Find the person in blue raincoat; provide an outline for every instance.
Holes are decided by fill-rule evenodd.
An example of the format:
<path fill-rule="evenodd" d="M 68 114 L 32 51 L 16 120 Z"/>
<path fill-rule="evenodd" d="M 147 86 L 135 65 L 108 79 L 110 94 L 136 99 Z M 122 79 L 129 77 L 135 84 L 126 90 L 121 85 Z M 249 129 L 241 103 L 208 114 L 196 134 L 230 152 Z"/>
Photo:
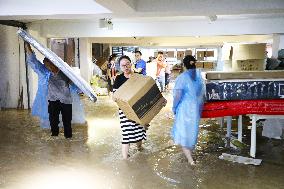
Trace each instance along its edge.
<path fill-rule="evenodd" d="M 48 98 L 49 93 L 48 92 L 48 87 L 49 81 L 51 77 L 52 72 L 58 69 L 51 63 L 47 63 L 46 57 L 43 62 L 46 63 L 42 64 L 36 57 L 29 44 L 25 42 L 25 47 L 27 55 L 27 61 L 28 65 L 37 73 L 38 77 L 38 88 L 36 96 L 33 103 L 32 110 L 32 115 L 40 118 L 40 126 L 43 128 L 50 128 L 50 117 L 48 109 L 49 105 Z M 72 84 L 73 85 L 69 85 L 70 93 L 70 101 L 73 105 L 74 108 L 67 108 L 67 112 L 71 109 L 72 112 L 68 113 L 68 122 L 72 120 L 72 123 L 85 123 L 84 112 L 82 104 L 81 104 L 79 96 L 77 91 L 80 90 L 76 86 Z M 64 127 L 64 133 L 66 138 L 72 137 L 72 129 L 66 129 L 70 131 L 66 134 Z M 58 136 L 58 123 L 55 127 L 56 133 L 54 131 L 54 127 L 51 132 L 54 136 Z M 66 119 L 66 115 L 63 119 L 63 126 Z M 60 122 L 57 120 L 55 122 Z"/>
<path fill-rule="evenodd" d="M 177 77 L 175 82 L 175 86 L 173 90 L 173 105 L 172 110 L 175 115 L 174 123 L 171 134 L 175 144 L 180 145 L 190 164 L 194 165 L 195 163 L 192 157 L 192 150 L 194 149 L 197 142 L 199 127 L 199 123 L 201 115 L 203 105 L 204 87 L 203 79 L 202 79 L 200 71 L 196 69 L 195 62 L 196 64 L 196 60 L 192 55 L 188 55 L 183 59 L 183 63 L 186 70 L 182 74 Z"/>

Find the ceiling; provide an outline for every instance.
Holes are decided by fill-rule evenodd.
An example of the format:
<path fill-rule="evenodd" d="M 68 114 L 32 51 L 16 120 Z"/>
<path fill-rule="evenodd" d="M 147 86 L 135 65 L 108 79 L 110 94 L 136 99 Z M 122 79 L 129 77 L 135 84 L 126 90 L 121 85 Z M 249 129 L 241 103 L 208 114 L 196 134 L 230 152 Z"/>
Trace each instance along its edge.
<path fill-rule="evenodd" d="M 263 19 L 284 18 L 284 0 L 240 0 L 236 1 L 228 0 L 140 0 L 56 0 L 31 0 L 27 1 L 17 0 L 0 0 L 0 20 L 15 20 L 30 23 L 40 22 L 44 23 L 51 20 L 68 20 L 70 21 L 75 20 L 80 22 L 97 21 L 102 18 L 109 18 L 118 23 L 136 22 L 136 24 L 148 23 L 153 21 L 158 22 L 180 22 L 193 20 L 198 22 L 206 20 L 210 21 L 209 17 L 214 17 L 219 20 L 229 20 L 233 22 L 236 20 L 259 19 Z M 115 33 L 112 37 L 104 38 L 91 38 L 92 41 L 100 42 L 106 42 L 118 44 L 134 44 L 147 46 L 157 44 L 165 46 L 182 45 L 193 45 L 197 44 L 204 45 L 217 45 L 226 42 L 263 42 L 271 39 L 271 35 L 250 35 L 230 36 L 232 35 L 220 36 L 214 34 L 214 36 L 202 36 L 198 38 L 195 36 L 182 37 L 178 36 L 166 37 L 140 37 L 135 39 L 132 37 L 116 38 Z"/>
<path fill-rule="evenodd" d="M 283 16 L 284 12 L 284 0 L 240 0 L 236 1 L 228 0 L 157 0 L 75 0 L 31 0 L 27 1 L 17 0 L 0 0 L 0 6 L 1 10 L 0 15 L 0 20 L 24 20 L 28 21 L 32 20 L 51 19 L 89 19 L 106 17 L 116 19 L 133 19 L 150 18 L 161 19 L 169 17 L 173 19 L 198 19 L 212 15 L 216 15 L 220 18 L 233 18 L 264 17 L 276 17 Z"/>

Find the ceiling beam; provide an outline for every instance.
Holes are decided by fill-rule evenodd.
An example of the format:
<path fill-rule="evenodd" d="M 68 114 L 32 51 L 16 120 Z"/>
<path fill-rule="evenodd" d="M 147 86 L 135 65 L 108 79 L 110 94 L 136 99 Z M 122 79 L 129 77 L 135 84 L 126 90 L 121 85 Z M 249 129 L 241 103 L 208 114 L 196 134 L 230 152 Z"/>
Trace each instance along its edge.
<path fill-rule="evenodd" d="M 111 11 L 114 14 L 119 14 L 124 13 L 122 14 L 132 13 L 136 12 L 136 1 L 134 0 L 100 0 L 96 0 L 97 3 Z"/>
<path fill-rule="evenodd" d="M 25 23 L 17 21 L 11 20 L 0 20 L 0 24 L 3 25 L 11 26 L 15 27 L 19 27 L 25 30 L 27 29 L 27 27 Z"/>

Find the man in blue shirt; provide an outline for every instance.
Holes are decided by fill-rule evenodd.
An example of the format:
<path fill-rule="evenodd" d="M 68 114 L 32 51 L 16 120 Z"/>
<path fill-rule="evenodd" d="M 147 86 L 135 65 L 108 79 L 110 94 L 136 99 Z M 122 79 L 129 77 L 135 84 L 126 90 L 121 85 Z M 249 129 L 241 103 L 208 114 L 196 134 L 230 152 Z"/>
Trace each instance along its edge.
<path fill-rule="evenodd" d="M 141 58 L 142 54 L 141 51 L 135 51 L 135 57 L 136 61 L 135 66 L 133 69 L 134 69 L 134 72 L 141 74 L 146 75 L 146 62 L 142 59 Z"/>

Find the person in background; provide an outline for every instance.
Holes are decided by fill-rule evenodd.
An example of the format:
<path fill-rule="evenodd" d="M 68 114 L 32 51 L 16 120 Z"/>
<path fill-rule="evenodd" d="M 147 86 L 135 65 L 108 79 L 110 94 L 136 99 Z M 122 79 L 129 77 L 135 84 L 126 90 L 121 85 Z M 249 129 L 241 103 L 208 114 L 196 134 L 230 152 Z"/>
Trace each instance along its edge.
<path fill-rule="evenodd" d="M 113 91 L 113 87 L 114 81 L 116 77 L 117 73 L 116 64 L 117 55 L 116 54 L 112 54 L 109 58 L 107 66 L 107 73 L 108 89 L 109 93 L 112 93 Z"/>
<path fill-rule="evenodd" d="M 155 58 L 155 57 L 150 56 L 147 62 L 147 63 L 151 63 Z"/>
<path fill-rule="evenodd" d="M 176 78 L 175 85 L 173 91 L 173 105 L 172 110 L 175 116 L 175 118 L 171 134 L 175 144 L 180 145 L 190 164 L 195 166 L 195 163 L 192 157 L 192 151 L 195 147 L 197 140 L 199 128 L 199 123 L 203 106 L 204 86 L 200 71 L 196 69 L 195 62 L 196 64 L 196 60 L 192 55 L 187 55 L 183 60 L 184 67 L 186 68 L 186 71 L 184 72 Z"/>
<path fill-rule="evenodd" d="M 169 88 L 170 79 L 171 69 L 170 64 L 167 60 L 166 62 L 165 75 L 165 90 L 167 91 Z"/>
<path fill-rule="evenodd" d="M 72 117 L 72 101 L 71 90 L 69 85 L 71 82 L 48 58 L 44 58 L 43 64 L 38 60 L 32 50 L 30 45 L 25 42 L 25 48 L 27 55 L 27 62 L 30 67 L 37 73 L 39 78 L 37 94 L 33 105 L 32 114 L 41 118 L 41 123 L 46 129 L 50 126 L 46 124 L 48 123 L 50 124 L 51 130 L 51 136 L 58 136 L 59 132 L 59 126 L 58 128 L 59 120 L 59 115 L 61 111 L 64 130 L 64 134 L 65 138 L 72 138 L 72 129 L 71 125 Z"/>
<path fill-rule="evenodd" d="M 157 57 L 155 61 L 157 65 L 156 79 L 157 83 L 157 84 L 161 92 L 164 92 L 165 86 L 165 69 L 167 65 L 164 60 L 164 56 L 163 52 L 159 51 Z"/>
<path fill-rule="evenodd" d="M 136 62 L 134 67 L 133 68 L 134 72 L 144 75 L 146 75 L 146 62 L 142 59 L 141 58 L 142 54 L 141 51 L 135 51 L 135 58 Z"/>
<path fill-rule="evenodd" d="M 154 62 L 155 57 L 150 56 L 148 62 L 147 60 L 146 68 L 148 77 L 149 76 L 151 76 L 155 81 L 156 79 L 157 66 L 156 62 Z"/>
<path fill-rule="evenodd" d="M 129 156 L 128 151 L 129 153 L 129 148 L 131 143 L 136 143 L 137 147 L 139 151 L 142 150 L 142 140 L 146 140 L 146 132 L 145 128 L 134 121 L 128 119 L 122 111 L 120 108 L 119 111 L 120 126 L 122 130 L 122 153 L 123 159 L 127 159 Z M 123 73 L 117 76 L 116 78 L 113 86 L 114 92 L 125 82 L 130 78 L 133 73 L 131 61 L 129 57 L 124 55 L 119 58 L 120 67 Z"/>

